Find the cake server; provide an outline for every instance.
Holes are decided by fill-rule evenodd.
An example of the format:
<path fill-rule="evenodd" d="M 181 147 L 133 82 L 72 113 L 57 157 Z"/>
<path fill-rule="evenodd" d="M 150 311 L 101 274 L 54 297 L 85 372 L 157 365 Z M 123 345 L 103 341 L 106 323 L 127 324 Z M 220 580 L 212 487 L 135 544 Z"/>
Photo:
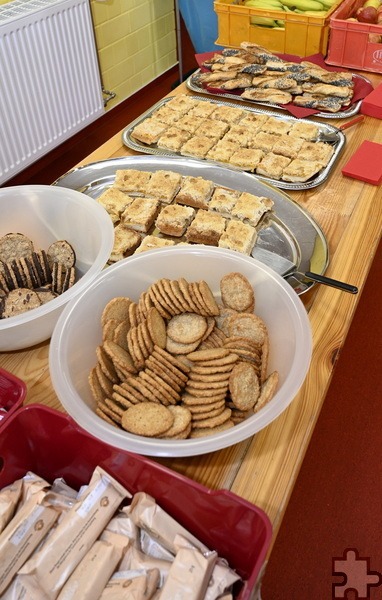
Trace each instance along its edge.
<path fill-rule="evenodd" d="M 309 271 L 303 272 L 298 271 L 297 265 L 288 259 L 274 252 L 255 246 L 252 252 L 252 256 L 256 259 L 270 267 L 284 278 L 292 275 L 306 278 L 319 283 L 326 285 L 354 294 L 358 293 L 358 289 L 356 286 Z"/>

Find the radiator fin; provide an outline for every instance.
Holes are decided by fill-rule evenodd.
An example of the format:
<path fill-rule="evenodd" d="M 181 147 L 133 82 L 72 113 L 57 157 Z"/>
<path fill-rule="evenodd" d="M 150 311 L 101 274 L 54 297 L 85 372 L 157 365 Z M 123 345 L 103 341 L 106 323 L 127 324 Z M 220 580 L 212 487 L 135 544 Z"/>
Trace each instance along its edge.
<path fill-rule="evenodd" d="M 1 130 L 0 153 L 0 183 L 6 181 L 103 114 L 104 108 L 102 89 L 90 9 L 88 0 L 23 0 L 22 4 L 17 0 L 2 7 L 0 11 L 0 92 L 1 96 L 0 109 Z"/>

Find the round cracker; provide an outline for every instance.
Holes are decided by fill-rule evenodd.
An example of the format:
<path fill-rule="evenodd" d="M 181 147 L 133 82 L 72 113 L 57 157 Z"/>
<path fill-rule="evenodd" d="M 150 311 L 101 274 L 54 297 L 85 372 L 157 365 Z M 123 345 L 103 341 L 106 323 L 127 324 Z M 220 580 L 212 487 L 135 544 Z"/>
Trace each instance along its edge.
<path fill-rule="evenodd" d="M 236 408 L 245 411 L 254 407 L 260 396 L 260 384 L 259 379 L 255 370 L 250 363 L 244 362 L 240 362 L 234 366 L 229 378 L 229 388 L 231 399 Z"/>
<path fill-rule="evenodd" d="M 160 435 L 170 428 L 173 423 L 175 418 L 171 411 L 163 405 L 151 402 L 144 402 L 131 407 L 126 410 L 122 417 L 122 427 L 131 433 L 148 437 L 154 437 Z"/>
<path fill-rule="evenodd" d="M 174 342 L 182 344 L 191 344 L 197 341 L 200 341 L 207 329 L 208 324 L 205 317 L 194 313 L 189 312 L 176 315 L 170 319 L 167 325 L 167 336 Z"/>
<path fill-rule="evenodd" d="M 241 272 L 232 272 L 223 276 L 220 281 L 221 298 L 223 303 L 227 308 L 232 309 L 238 312 L 248 312 L 249 309 L 253 311 L 255 304 L 255 296 L 252 286 L 247 278 Z"/>

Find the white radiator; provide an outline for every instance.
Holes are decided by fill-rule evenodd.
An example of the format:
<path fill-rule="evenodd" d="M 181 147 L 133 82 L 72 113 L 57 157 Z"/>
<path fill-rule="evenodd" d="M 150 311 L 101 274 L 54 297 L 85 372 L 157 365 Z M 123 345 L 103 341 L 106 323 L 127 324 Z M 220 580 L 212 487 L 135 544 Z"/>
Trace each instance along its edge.
<path fill-rule="evenodd" d="M 0 7 L 0 185 L 5 182 L 103 114 L 105 110 L 89 0 L 16 0 Z"/>

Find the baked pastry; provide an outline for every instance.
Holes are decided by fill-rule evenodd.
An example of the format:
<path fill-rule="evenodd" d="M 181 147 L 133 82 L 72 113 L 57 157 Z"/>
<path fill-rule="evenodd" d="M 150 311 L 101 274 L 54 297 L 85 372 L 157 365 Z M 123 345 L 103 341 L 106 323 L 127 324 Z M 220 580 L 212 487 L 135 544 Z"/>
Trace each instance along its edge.
<path fill-rule="evenodd" d="M 157 199 L 149 198 L 140 198 L 135 199 L 124 211 L 121 216 L 121 223 L 126 226 L 139 232 L 147 233 L 154 222 L 159 211 L 159 202 Z"/>
<path fill-rule="evenodd" d="M 183 129 L 187 131 L 191 134 L 194 134 L 202 124 L 205 120 L 201 117 L 193 116 L 186 114 L 179 119 L 176 124 L 177 128 Z"/>
<path fill-rule="evenodd" d="M 230 158 L 230 164 L 241 168 L 245 170 L 253 172 L 254 171 L 264 155 L 264 151 L 260 149 L 250 148 L 242 148 L 235 151 Z"/>
<path fill-rule="evenodd" d="M 206 156 L 207 159 L 223 162 L 229 162 L 232 155 L 239 147 L 237 143 L 232 142 L 222 139 L 217 142 L 209 151 Z"/>
<path fill-rule="evenodd" d="M 193 219 L 195 215 L 195 209 L 191 207 L 177 204 L 171 204 L 164 207 L 160 212 L 156 220 L 155 224 L 159 231 L 163 234 L 178 237 L 182 236 Z"/>
<path fill-rule="evenodd" d="M 152 235 L 148 235 L 143 238 L 141 243 L 135 251 L 134 254 L 140 253 L 148 250 L 152 250 L 168 246 L 174 246 L 176 241 L 167 239 Z"/>
<path fill-rule="evenodd" d="M 244 110 L 237 108 L 224 105 L 217 105 L 214 111 L 210 117 L 214 120 L 220 120 L 225 122 L 231 124 L 237 123 L 245 114 Z"/>
<path fill-rule="evenodd" d="M 163 203 L 171 203 L 180 188 L 182 178 L 180 174 L 172 171 L 162 170 L 158 170 L 153 173 L 147 187 L 146 194 L 147 198 L 152 196 L 158 199 Z"/>
<path fill-rule="evenodd" d="M 230 218 L 232 209 L 239 196 L 239 192 L 235 190 L 228 189 L 220 187 L 216 187 L 209 203 L 209 210 L 216 212 L 226 218 Z"/>
<path fill-rule="evenodd" d="M 201 158 L 205 158 L 209 150 L 210 150 L 216 141 L 212 138 L 207 136 L 199 135 L 195 135 L 184 143 L 180 149 L 181 155 Z"/>
<path fill-rule="evenodd" d="M 280 135 L 273 147 L 273 153 L 288 157 L 289 158 L 296 158 L 298 155 L 304 141 L 303 138 L 295 136 L 288 134 Z"/>
<path fill-rule="evenodd" d="M 116 170 L 114 186 L 118 189 L 124 192 L 142 196 L 145 194 L 146 188 L 151 176 L 151 172 L 143 171 L 135 169 L 128 169 L 124 170 Z"/>
<path fill-rule="evenodd" d="M 250 225 L 237 220 L 231 220 L 227 222 L 226 228 L 219 240 L 218 245 L 220 247 L 240 252 L 247 255 L 250 255 L 257 239 L 257 232 L 255 228 Z"/>
<path fill-rule="evenodd" d="M 176 196 L 175 200 L 178 204 L 182 204 L 197 208 L 207 209 L 214 187 L 213 182 L 200 177 L 185 176 L 182 181 L 182 184 L 180 190 Z"/>
<path fill-rule="evenodd" d="M 282 175 L 282 180 L 295 183 L 296 182 L 305 182 L 318 173 L 323 167 L 322 163 L 314 161 L 305 160 L 298 158 L 296 158 L 289 163 L 285 168 Z"/>
<path fill-rule="evenodd" d="M 153 112 L 152 117 L 168 125 L 173 125 L 181 118 L 181 114 L 173 110 L 166 105 L 160 106 L 160 108 Z"/>
<path fill-rule="evenodd" d="M 140 234 L 138 232 L 128 228 L 121 224 L 119 224 L 114 229 L 114 245 L 110 256 L 107 262 L 116 262 L 132 254 L 139 245 L 142 239 Z"/>
<path fill-rule="evenodd" d="M 256 173 L 270 178 L 272 179 L 279 180 L 285 168 L 291 162 L 290 158 L 270 152 L 263 157 L 256 169 Z"/>
<path fill-rule="evenodd" d="M 291 128 L 289 132 L 289 136 L 296 136 L 304 139 L 309 141 L 313 141 L 317 139 L 319 132 L 318 126 L 313 123 L 309 123 L 301 121 L 297 121 L 293 123 Z"/>
<path fill-rule="evenodd" d="M 155 144 L 168 126 L 167 124 L 160 121 L 154 117 L 152 117 L 144 120 L 134 127 L 130 135 L 134 139 L 145 144 L 150 145 Z"/>
<path fill-rule="evenodd" d="M 191 137 L 191 134 L 184 129 L 180 129 L 176 126 L 172 126 L 167 129 L 164 132 L 159 138 L 157 142 L 157 147 L 174 152 L 178 152 L 181 148 L 184 143 Z"/>
<path fill-rule="evenodd" d="M 267 121 L 262 125 L 262 130 L 266 132 L 280 135 L 285 134 L 291 129 L 292 123 L 289 121 L 285 121 L 281 119 L 274 117 L 269 117 Z"/>
<path fill-rule="evenodd" d="M 228 123 L 221 121 L 215 121 L 211 119 L 204 119 L 200 125 L 197 130 L 197 135 L 202 135 L 207 136 L 213 138 L 217 140 L 223 137 L 226 132 L 228 131 L 229 127 Z"/>
<path fill-rule="evenodd" d="M 242 192 L 231 210 L 232 217 L 235 217 L 244 222 L 256 227 L 265 213 L 269 212 L 273 208 L 274 202 L 270 198 L 254 195 L 247 192 Z"/>
<path fill-rule="evenodd" d="M 197 105 L 199 101 L 192 97 L 185 94 L 181 94 L 172 98 L 166 102 L 166 106 L 182 114 L 186 114 L 189 110 Z"/>
<path fill-rule="evenodd" d="M 260 149 L 266 152 L 271 152 L 275 143 L 278 141 L 278 136 L 273 134 L 262 131 L 260 131 L 253 137 L 250 143 L 249 147 L 256 148 Z"/>
<path fill-rule="evenodd" d="M 251 137 L 251 133 L 249 129 L 243 125 L 239 124 L 231 126 L 229 130 L 225 135 L 223 139 L 228 141 L 232 141 L 241 147 L 246 147 Z"/>
<path fill-rule="evenodd" d="M 125 209 L 134 199 L 126 193 L 121 191 L 115 187 L 110 187 L 97 198 L 97 202 L 103 206 L 108 212 L 110 217 L 114 223 L 118 222 L 121 214 Z"/>
<path fill-rule="evenodd" d="M 225 229 L 226 223 L 226 219 L 214 212 L 203 210 L 199 210 L 191 224 L 187 229 L 185 236 L 187 241 L 190 242 L 215 246 L 218 244 L 219 240 Z"/>
<path fill-rule="evenodd" d="M 323 142 L 314 142 L 304 141 L 304 142 L 299 153 L 299 158 L 301 159 L 319 162 L 323 165 L 327 165 L 334 152 L 333 146 L 327 143 Z"/>

